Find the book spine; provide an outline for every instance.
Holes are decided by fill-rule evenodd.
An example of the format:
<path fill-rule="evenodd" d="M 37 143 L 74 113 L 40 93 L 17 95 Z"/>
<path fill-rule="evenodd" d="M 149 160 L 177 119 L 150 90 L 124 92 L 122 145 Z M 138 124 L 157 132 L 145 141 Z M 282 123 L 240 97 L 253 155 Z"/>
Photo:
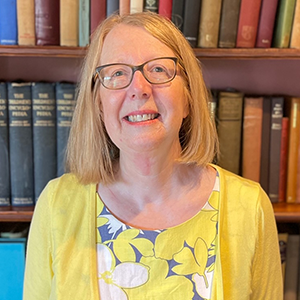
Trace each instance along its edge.
<path fill-rule="evenodd" d="M 56 169 L 57 165 L 56 154 L 56 112 L 55 89 L 55 83 L 46 83 L 36 82 L 32 84 L 32 102 L 33 138 L 34 175 L 34 180 L 35 202 L 44 188 L 48 181 L 56 177 L 57 170 Z"/>
<path fill-rule="evenodd" d="M 21 45 L 35 45 L 36 41 L 35 40 L 35 17 L 34 0 L 17 0 L 17 13 L 18 35 L 18 44 Z"/>
<path fill-rule="evenodd" d="M 110 0 L 106 2 L 106 15 L 107 17 L 115 13 L 118 13 L 119 9 L 119 0 Z"/>
<path fill-rule="evenodd" d="M 238 175 L 240 171 L 241 138 L 242 124 L 242 114 L 243 98 L 243 94 L 236 92 L 220 92 L 218 100 L 217 119 L 217 127 L 219 138 L 220 150 L 220 154 L 218 164 L 222 167 Z"/>
<path fill-rule="evenodd" d="M 289 46 L 291 34 L 293 19 L 295 7 L 296 0 L 280 0 L 279 4 L 278 9 L 277 19 L 275 25 L 275 31 L 273 39 L 274 39 L 273 43 L 273 47 L 278 48 L 288 48 Z"/>
<path fill-rule="evenodd" d="M 192 47 L 195 48 L 197 47 L 197 43 L 199 26 L 201 2 L 200 0 L 186 0 L 185 3 L 184 15 L 183 24 L 183 33 L 186 38 Z"/>
<path fill-rule="evenodd" d="M 269 173 L 269 197 L 272 203 L 276 203 L 279 202 L 279 189 L 280 167 L 280 159 L 281 145 L 282 123 L 283 113 L 284 97 L 272 97 L 271 117 L 271 121 L 270 142 L 270 149 L 269 158 L 270 162 Z"/>
<path fill-rule="evenodd" d="M 236 47 L 251 48 L 255 47 L 259 18 L 261 4 L 261 0 L 242 0 L 240 9 L 239 18 L 237 37 L 236 43 Z"/>
<path fill-rule="evenodd" d="M 209 48 L 217 48 L 218 44 L 219 32 L 219 27 L 221 8 L 221 4 L 222 4 L 221 0 L 202 0 L 200 20 L 199 29 L 198 43 L 198 47 Z"/>
<path fill-rule="evenodd" d="M 145 0 L 144 3 L 144 9 L 148 11 L 155 12 L 153 13 L 158 13 L 158 4 L 159 0 Z M 177 0 L 173 0 L 173 5 L 174 3 L 174 1 L 178 1 Z M 181 0 L 179 0 L 179 1 L 183 1 Z"/>
<path fill-rule="evenodd" d="M 74 109 L 75 105 L 75 84 L 71 83 L 56 83 L 56 119 L 57 125 L 56 123 L 57 153 L 57 176 L 60 176 L 65 173 L 64 160 L 65 162 L 65 155 L 71 124 Z"/>
<path fill-rule="evenodd" d="M 59 0 L 35 0 L 35 21 L 36 43 L 38 45 L 59 45 L 60 41 L 59 36 Z"/>
<path fill-rule="evenodd" d="M 90 4 L 89 0 L 79 0 L 79 45 L 80 47 L 84 47 L 88 45 L 89 44 L 90 28 Z"/>
<path fill-rule="evenodd" d="M 183 0 L 173 0 L 172 7 L 172 21 L 178 28 L 178 29 L 182 31 L 183 29 L 184 10 L 185 5 L 185 1 Z"/>
<path fill-rule="evenodd" d="M 9 134 L 10 156 L 11 193 L 11 202 L 12 206 L 32 206 L 34 203 L 34 190 L 33 171 L 32 120 L 32 108 L 31 85 L 30 83 L 8 83 L 8 94 L 9 116 Z"/>
<path fill-rule="evenodd" d="M 274 27 L 277 8 L 278 2 L 278 0 L 262 0 L 261 10 L 259 19 L 259 23 L 257 31 L 257 37 L 256 44 L 255 46 L 259 48 L 270 48 L 272 43 L 273 31 Z"/>
<path fill-rule="evenodd" d="M 218 46 L 221 48 L 234 48 L 236 45 L 236 41 L 238 24 L 240 7 L 241 0 L 223 0 L 222 5 L 220 21 L 219 37 L 219 41 Z"/>
<path fill-rule="evenodd" d="M 144 5 L 144 4 L 143 0 L 131 0 L 130 3 L 130 12 L 131 14 L 135 13 L 139 13 L 143 11 Z"/>
<path fill-rule="evenodd" d="M 172 1 L 174 0 L 160 0 L 159 3 L 158 13 L 163 16 L 169 19 L 173 18 L 172 17 Z"/>
<path fill-rule="evenodd" d="M 296 4 L 292 29 L 290 44 L 290 48 L 295 48 L 299 49 L 300 47 L 300 1 L 297 1 Z"/>
<path fill-rule="evenodd" d="M 130 0 L 119 0 L 119 13 L 121 16 L 130 14 Z"/>
<path fill-rule="evenodd" d="M 60 46 L 71 46 L 77 47 L 79 44 L 79 0 L 63 0 L 65 1 L 60 1 Z"/>
<path fill-rule="evenodd" d="M 90 33 L 92 34 L 96 28 L 106 17 L 106 0 L 90 0 L 90 8 L 91 6 L 90 13 Z"/>
<path fill-rule="evenodd" d="M 265 192 L 268 194 L 269 190 L 269 160 L 270 146 L 271 114 L 271 97 L 267 96 L 263 98 L 263 118 L 262 122 L 261 151 L 260 173 L 260 183 Z"/>
<path fill-rule="evenodd" d="M 289 118 L 287 117 L 283 117 L 282 120 L 282 129 L 281 140 L 280 161 L 280 168 L 279 189 L 279 202 L 285 202 L 286 200 L 286 188 L 287 170 L 287 166 L 288 146 L 289 124 Z"/>
<path fill-rule="evenodd" d="M 18 38 L 17 17 L 17 5 L 16 0 L 0 0 L 0 8 L 1 6 L 0 13 L 0 44 L 3 45 L 16 45 L 18 42 Z"/>
<path fill-rule="evenodd" d="M 6 83 L 2 82 L 0 84 L 0 154 L 1 152 L 0 159 L 0 207 L 5 206 L 10 206 L 10 180 L 9 159 L 9 153 L 8 130 L 8 107 L 7 92 L 7 88 Z"/>
<path fill-rule="evenodd" d="M 257 182 L 261 181 L 260 180 L 260 170 L 261 152 L 261 148 L 262 140 L 261 142 L 262 129 L 263 107 L 263 97 L 245 97 L 244 100 L 243 132 L 242 160 L 242 176 Z"/>

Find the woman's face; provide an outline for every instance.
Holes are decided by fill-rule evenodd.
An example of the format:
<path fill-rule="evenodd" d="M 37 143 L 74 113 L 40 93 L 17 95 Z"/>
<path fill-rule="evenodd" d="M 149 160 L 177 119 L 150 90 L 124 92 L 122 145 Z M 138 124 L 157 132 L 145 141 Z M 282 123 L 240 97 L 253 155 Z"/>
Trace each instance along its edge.
<path fill-rule="evenodd" d="M 167 83 L 156 85 L 148 82 L 140 71 L 135 71 L 132 81 L 128 87 L 117 90 L 110 90 L 100 84 L 100 92 L 102 115 L 107 132 L 114 143 L 121 151 L 135 151 L 142 152 L 165 147 L 165 149 L 178 149 L 179 145 L 179 131 L 183 120 L 188 114 L 188 106 L 184 91 L 184 86 L 183 81 L 177 69 L 177 76 L 171 81 Z M 176 57 L 171 49 L 148 33 L 143 28 L 121 24 L 116 26 L 107 36 L 104 42 L 103 49 L 100 59 L 99 65 L 104 65 L 114 63 L 124 63 L 136 66 L 155 58 L 166 57 Z"/>

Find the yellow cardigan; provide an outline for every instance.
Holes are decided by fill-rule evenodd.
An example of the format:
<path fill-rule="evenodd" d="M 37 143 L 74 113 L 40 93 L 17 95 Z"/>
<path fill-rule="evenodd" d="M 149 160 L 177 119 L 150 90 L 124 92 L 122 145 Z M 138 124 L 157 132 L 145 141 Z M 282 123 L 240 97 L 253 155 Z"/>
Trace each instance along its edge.
<path fill-rule="evenodd" d="M 100 299 L 98 291 L 97 274 L 96 242 L 96 214 L 95 207 L 97 194 L 95 184 L 87 185 L 81 185 L 73 174 L 67 174 L 50 182 L 41 195 L 36 206 L 29 234 L 27 253 L 23 300 L 96 300 Z M 212 300 L 283 300 L 283 291 L 280 258 L 276 226 L 272 206 L 269 199 L 258 184 L 235 175 L 216 166 L 212 166 L 218 170 L 220 178 L 220 200 L 218 244 L 212 295 Z"/>

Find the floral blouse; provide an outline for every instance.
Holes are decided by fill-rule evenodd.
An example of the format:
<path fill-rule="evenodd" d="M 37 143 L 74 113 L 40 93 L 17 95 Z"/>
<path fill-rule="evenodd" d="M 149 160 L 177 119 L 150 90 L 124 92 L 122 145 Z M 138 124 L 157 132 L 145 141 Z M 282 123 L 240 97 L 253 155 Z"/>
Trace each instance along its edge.
<path fill-rule="evenodd" d="M 219 184 L 219 178 L 217 175 L 213 191 L 202 209 L 193 217 L 180 225 L 160 230 L 143 230 L 126 225 L 111 214 L 98 196 L 97 203 L 97 251 L 98 281 L 100 298 L 106 300 L 138 300 L 142 299 L 153 300 L 166 300 L 170 299 L 183 300 L 194 299 L 192 300 L 210 299 L 211 295 L 216 254 L 216 245 L 218 230 Z"/>

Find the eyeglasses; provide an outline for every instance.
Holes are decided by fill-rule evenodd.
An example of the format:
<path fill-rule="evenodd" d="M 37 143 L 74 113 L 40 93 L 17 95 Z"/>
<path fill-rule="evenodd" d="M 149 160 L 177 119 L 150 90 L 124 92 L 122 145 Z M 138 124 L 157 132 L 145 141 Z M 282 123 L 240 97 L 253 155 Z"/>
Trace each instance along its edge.
<path fill-rule="evenodd" d="M 113 90 L 117 90 L 125 88 L 129 86 L 132 81 L 134 73 L 137 71 L 140 71 L 148 82 L 152 84 L 163 84 L 171 81 L 175 78 L 176 74 L 177 64 L 177 58 L 173 57 L 162 57 L 160 58 L 152 59 L 138 66 L 135 66 L 128 64 L 117 63 L 109 64 L 97 67 L 93 75 L 92 90 L 98 77 L 100 81 L 105 88 Z"/>

